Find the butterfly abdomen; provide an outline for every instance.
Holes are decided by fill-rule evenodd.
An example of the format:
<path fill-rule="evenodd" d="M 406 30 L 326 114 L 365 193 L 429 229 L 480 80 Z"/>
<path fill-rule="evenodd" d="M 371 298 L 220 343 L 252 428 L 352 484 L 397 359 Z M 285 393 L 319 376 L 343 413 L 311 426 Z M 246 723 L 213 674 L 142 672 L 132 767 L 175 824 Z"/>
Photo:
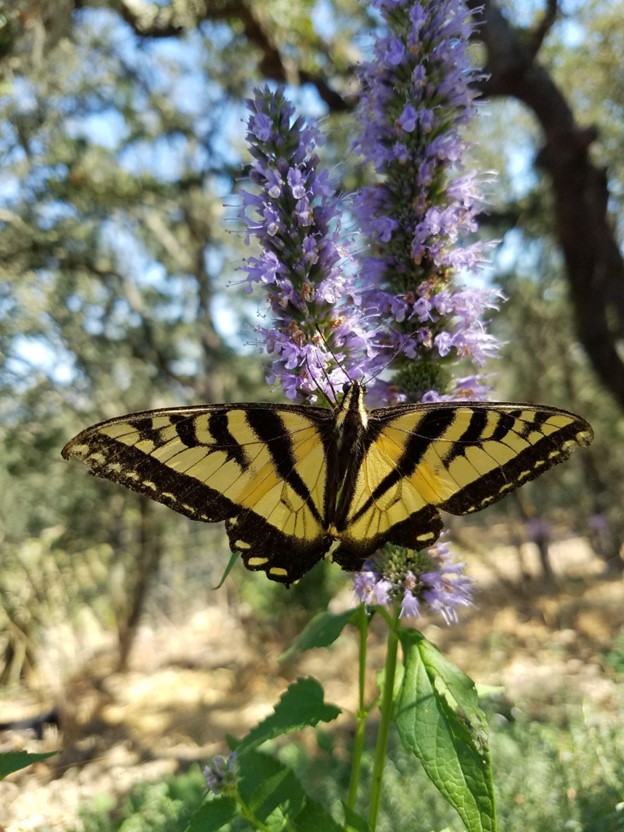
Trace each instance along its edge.
<path fill-rule="evenodd" d="M 365 452 L 363 440 L 368 423 L 368 414 L 364 405 L 364 390 L 358 383 L 352 383 L 346 390 L 345 395 L 336 413 L 334 464 L 333 481 L 329 489 L 330 503 L 330 528 L 332 535 L 338 538 L 345 506 L 350 503 L 358 472 Z"/>

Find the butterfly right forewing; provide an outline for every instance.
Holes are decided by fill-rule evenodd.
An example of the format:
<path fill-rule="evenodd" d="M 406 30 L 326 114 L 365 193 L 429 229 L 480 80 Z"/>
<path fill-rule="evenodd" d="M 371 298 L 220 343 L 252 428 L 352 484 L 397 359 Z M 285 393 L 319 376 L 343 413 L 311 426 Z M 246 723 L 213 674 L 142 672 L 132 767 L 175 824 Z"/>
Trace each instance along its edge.
<path fill-rule="evenodd" d="M 584 419 L 558 409 L 528 405 L 477 403 L 443 403 L 428 405 L 402 405 L 371 411 L 364 436 L 357 481 L 340 521 L 342 546 L 335 558 L 341 563 L 353 561 L 363 552 L 368 553 L 370 541 L 395 543 L 414 549 L 423 548 L 436 540 L 443 526 L 438 509 L 455 514 L 471 513 L 494 503 L 516 488 L 567 458 L 574 447 L 590 444 L 593 436 L 592 429 Z"/>
<path fill-rule="evenodd" d="M 431 405 L 424 412 L 406 413 L 386 424 L 385 432 L 396 431 L 405 438 L 406 448 L 402 466 L 417 489 L 429 503 L 452 514 L 465 514 L 477 511 L 497 501 L 526 482 L 535 478 L 552 466 L 567 459 L 573 448 L 589 444 L 593 437 L 592 429 L 586 421 L 575 415 L 559 409 L 521 404 L 489 403 L 451 404 Z"/>

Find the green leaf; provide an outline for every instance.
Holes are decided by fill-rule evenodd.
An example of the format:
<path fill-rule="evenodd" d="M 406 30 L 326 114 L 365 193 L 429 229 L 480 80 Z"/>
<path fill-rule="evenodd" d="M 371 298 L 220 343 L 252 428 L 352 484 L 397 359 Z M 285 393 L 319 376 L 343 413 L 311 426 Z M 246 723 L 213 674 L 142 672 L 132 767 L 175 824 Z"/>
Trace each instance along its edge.
<path fill-rule="evenodd" d="M 25 752 L 9 752 L 0 754 L 0 780 L 12 773 L 33 764 L 47 759 L 59 753 L 56 751 L 52 752 L 33 754 Z"/>
<path fill-rule="evenodd" d="M 307 797 L 304 807 L 295 818 L 291 822 L 291 828 L 296 832 L 325 832 L 343 832 L 343 827 L 335 821 L 333 817 L 327 811 L 322 804 Z"/>
<path fill-rule="evenodd" d="M 233 552 L 226 566 L 222 576 L 219 582 L 212 590 L 217 590 L 221 588 L 239 558 L 239 552 Z"/>
<path fill-rule="evenodd" d="M 278 806 L 281 801 L 278 796 L 285 795 L 287 799 L 291 793 L 289 778 L 295 778 L 293 773 L 288 767 L 276 761 L 280 767 L 279 770 L 275 771 L 272 775 L 263 777 L 251 794 L 249 801 L 249 805 L 252 811 L 254 811 L 272 797 L 278 797 L 276 804 Z"/>
<path fill-rule="evenodd" d="M 186 827 L 184 832 L 216 832 L 236 817 L 237 813 L 236 803 L 233 798 L 226 796 L 222 796 L 213 799 L 207 800 L 195 813 Z"/>
<path fill-rule="evenodd" d="M 268 740 L 278 736 L 300 730 L 308 726 L 313 726 L 321 722 L 331 722 L 341 713 L 341 708 L 324 702 L 324 691 L 319 682 L 312 678 L 302 678 L 289 686 L 275 707 L 274 712 L 248 733 L 237 747 L 237 754 L 242 754 Z"/>
<path fill-rule="evenodd" d="M 336 640 L 346 625 L 352 622 L 360 608 L 354 608 L 339 614 L 334 614 L 327 612 L 320 613 L 313 617 L 295 641 L 281 657 L 282 662 L 291 657 L 294 653 L 306 651 L 315 648 L 329 646 Z"/>
<path fill-rule="evenodd" d="M 239 760 L 239 771 L 240 775 L 239 792 L 246 804 L 257 817 L 264 822 L 273 813 L 279 808 L 290 817 L 295 816 L 303 807 L 306 796 L 301 785 L 292 770 L 276 759 L 261 752 L 251 750 Z"/>
<path fill-rule="evenodd" d="M 439 652 L 437 648 L 416 631 L 403 630 L 401 636 L 405 660 L 405 670 L 396 705 L 395 717 L 401 740 L 405 748 L 420 759 L 429 777 L 441 793 L 458 812 L 469 832 L 496 832 L 495 806 L 491 767 L 487 742 L 488 732 L 485 716 L 478 706 L 476 690 L 473 682 Z"/>

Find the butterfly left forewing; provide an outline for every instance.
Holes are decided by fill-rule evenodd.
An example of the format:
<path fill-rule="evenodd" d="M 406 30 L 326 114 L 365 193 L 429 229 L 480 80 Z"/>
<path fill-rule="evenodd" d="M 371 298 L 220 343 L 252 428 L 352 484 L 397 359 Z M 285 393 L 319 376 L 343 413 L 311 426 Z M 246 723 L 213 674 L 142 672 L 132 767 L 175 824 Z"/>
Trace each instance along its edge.
<path fill-rule="evenodd" d="M 329 545 L 326 533 L 327 489 L 327 446 L 331 439 L 332 413 L 318 408 L 256 404 L 252 405 L 218 405 L 148 411 L 114 419 L 86 429 L 68 443 L 62 451 L 64 458 L 77 457 L 86 463 L 94 474 L 121 484 L 192 518 L 206 522 L 225 520 L 232 548 L 240 551 L 248 568 L 264 570 L 270 578 L 289 583 L 298 578 L 322 557 Z"/>

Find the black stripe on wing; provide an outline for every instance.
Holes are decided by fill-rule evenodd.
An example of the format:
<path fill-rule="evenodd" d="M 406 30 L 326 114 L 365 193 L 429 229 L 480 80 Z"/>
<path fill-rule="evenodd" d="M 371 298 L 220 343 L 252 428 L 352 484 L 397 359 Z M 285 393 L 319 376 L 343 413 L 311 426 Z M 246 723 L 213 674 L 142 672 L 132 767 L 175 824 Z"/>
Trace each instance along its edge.
<path fill-rule="evenodd" d="M 216 410 L 210 413 L 208 420 L 208 429 L 212 439 L 212 442 L 227 454 L 227 458 L 235 461 L 243 471 L 247 470 L 250 463 L 244 448 L 234 437 L 229 430 L 228 425 L 228 410 Z"/>
<path fill-rule="evenodd" d="M 269 449 L 274 466 L 279 475 L 305 503 L 319 524 L 323 524 L 323 520 L 314 502 L 310 491 L 297 471 L 292 439 L 286 428 L 284 422 L 277 411 L 257 411 L 251 410 L 246 413 L 246 420 L 256 435 Z"/>
<path fill-rule="evenodd" d="M 418 426 L 418 432 L 412 432 L 406 436 L 405 446 L 401 456 L 395 467 L 377 486 L 366 501 L 354 515 L 348 519 L 350 523 L 356 522 L 391 488 L 403 479 L 413 474 L 425 453 L 430 448 L 433 441 L 444 434 L 453 422 L 455 417 L 452 408 L 447 410 L 433 410 L 425 414 Z M 366 437 L 366 447 L 369 447 L 383 429 L 383 422 L 372 422 Z"/>
<path fill-rule="evenodd" d="M 575 421 L 551 434 L 543 434 L 541 438 L 517 452 L 513 458 L 479 477 L 464 487 L 459 487 L 457 493 L 445 501 L 439 504 L 439 508 L 452 514 L 462 515 L 478 511 L 500 500 L 509 493 L 527 482 L 536 478 L 550 468 L 568 459 L 573 449 L 580 445 L 588 444 L 591 439 L 591 428 L 587 432 L 580 421 Z M 540 426 L 546 422 L 551 413 L 539 413 L 534 421 L 528 424 L 529 430 L 524 430 L 522 422 L 516 420 L 516 429 L 507 429 L 499 442 L 514 434 L 525 440 L 532 433 L 539 432 Z"/>
<path fill-rule="evenodd" d="M 88 452 L 80 457 L 92 474 L 122 485 L 195 520 L 206 522 L 217 522 L 236 515 L 241 508 L 225 497 L 219 492 L 187 474 L 180 472 L 131 445 L 126 445 L 101 433 L 95 433 L 88 439 Z M 141 440 L 148 437 L 147 431 L 142 426 L 140 432 Z"/>

